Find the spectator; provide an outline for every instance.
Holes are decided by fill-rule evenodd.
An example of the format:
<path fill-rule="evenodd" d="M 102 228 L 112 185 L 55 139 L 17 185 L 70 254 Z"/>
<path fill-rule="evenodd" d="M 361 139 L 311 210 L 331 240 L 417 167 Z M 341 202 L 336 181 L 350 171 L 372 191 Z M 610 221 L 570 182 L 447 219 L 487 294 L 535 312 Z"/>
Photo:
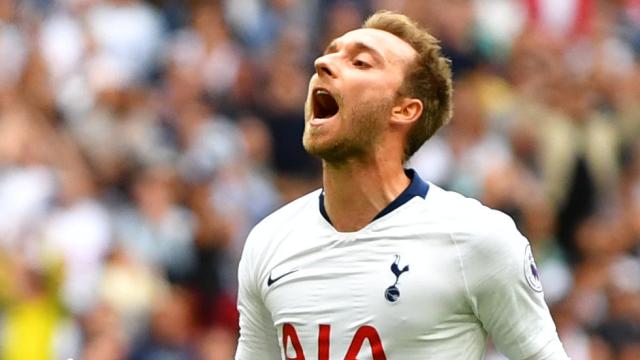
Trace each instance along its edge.
<path fill-rule="evenodd" d="M 161 271 L 165 271 L 165 276 L 171 281 L 181 283 L 187 281 L 194 268 L 194 230 L 196 225 L 191 211 L 177 204 L 176 183 L 175 173 L 169 168 L 148 168 L 137 177 L 133 186 L 134 206 L 120 210 L 116 220 L 116 237 L 118 244 L 124 248 L 135 260 L 148 264 Z"/>

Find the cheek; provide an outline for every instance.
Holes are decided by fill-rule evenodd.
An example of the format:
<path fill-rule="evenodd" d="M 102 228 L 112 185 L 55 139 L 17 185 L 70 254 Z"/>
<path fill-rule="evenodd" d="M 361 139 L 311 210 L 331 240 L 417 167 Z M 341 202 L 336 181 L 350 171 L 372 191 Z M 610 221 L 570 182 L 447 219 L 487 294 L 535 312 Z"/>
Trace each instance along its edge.
<path fill-rule="evenodd" d="M 387 102 L 395 97 L 396 87 L 390 82 L 379 79 L 376 81 L 366 81 L 352 87 L 345 95 L 345 103 L 354 104 L 376 104 L 382 101 Z"/>

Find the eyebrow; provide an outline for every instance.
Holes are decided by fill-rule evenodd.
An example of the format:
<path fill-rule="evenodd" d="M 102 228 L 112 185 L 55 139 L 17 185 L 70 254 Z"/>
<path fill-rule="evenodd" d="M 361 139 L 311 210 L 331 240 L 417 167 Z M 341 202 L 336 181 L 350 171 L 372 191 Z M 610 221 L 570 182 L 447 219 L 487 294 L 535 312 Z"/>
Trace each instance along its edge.
<path fill-rule="evenodd" d="M 380 63 L 384 63 L 384 57 L 379 51 L 363 42 L 358 41 L 353 43 L 346 45 L 351 48 L 356 52 L 368 52 L 373 56 L 374 60 Z M 326 49 L 323 54 L 326 55 L 332 53 L 337 52 L 338 48 L 337 40 L 333 40 Z"/>

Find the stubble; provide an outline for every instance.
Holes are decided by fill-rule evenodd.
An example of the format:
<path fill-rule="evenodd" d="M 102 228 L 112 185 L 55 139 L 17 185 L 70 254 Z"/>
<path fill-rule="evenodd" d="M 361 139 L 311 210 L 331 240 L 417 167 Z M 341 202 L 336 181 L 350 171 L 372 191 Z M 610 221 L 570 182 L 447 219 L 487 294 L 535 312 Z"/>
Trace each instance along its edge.
<path fill-rule="evenodd" d="M 372 152 L 385 128 L 392 105 L 391 101 L 373 102 L 358 104 L 348 109 L 341 108 L 339 117 L 333 120 L 341 122 L 340 124 L 333 124 L 338 131 L 327 139 L 321 139 L 321 134 L 317 133 L 323 129 L 313 129 L 307 122 L 312 117 L 310 101 L 305 104 L 305 115 L 306 123 L 303 138 L 303 146 L 307 152 L 330 163 L 341 163 L 351 159 L 365 157 Z"/>

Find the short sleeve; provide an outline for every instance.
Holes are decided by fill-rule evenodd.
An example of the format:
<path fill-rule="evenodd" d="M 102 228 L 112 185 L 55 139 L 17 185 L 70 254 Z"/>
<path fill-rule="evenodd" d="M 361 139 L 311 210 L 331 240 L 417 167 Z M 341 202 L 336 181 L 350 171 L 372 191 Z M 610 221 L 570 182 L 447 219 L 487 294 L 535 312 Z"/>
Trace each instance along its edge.
<path fill-rule="evenodd" d="M 240 317 L 240 335 L 235 357 L 236 360 L 263 360 L 280 359 L 280 349 L 278 343 L 277 332 L 273 324 L 270 314 L 266 308 L 260 295 L 259 286 L 256 279 L 257 271 L 252 247 L 254 230 L 247 241 L 239 264 L 238 275 L 238 309 Z"/>
<path fill-rule="evenodd" d="M 568 359 L 560 341 L 552 318 L 545 302 L 529 242 L 517 230 L 512 220 L 504 214 L 493 211 L 490 219 L 482 224 L 482 230 L 475 234 L 468 234 L 467 250 L 463 258 L 463 271 L 468 283 L 469 296 L 473 310 L 499 351 L 511 359 Z"/>

